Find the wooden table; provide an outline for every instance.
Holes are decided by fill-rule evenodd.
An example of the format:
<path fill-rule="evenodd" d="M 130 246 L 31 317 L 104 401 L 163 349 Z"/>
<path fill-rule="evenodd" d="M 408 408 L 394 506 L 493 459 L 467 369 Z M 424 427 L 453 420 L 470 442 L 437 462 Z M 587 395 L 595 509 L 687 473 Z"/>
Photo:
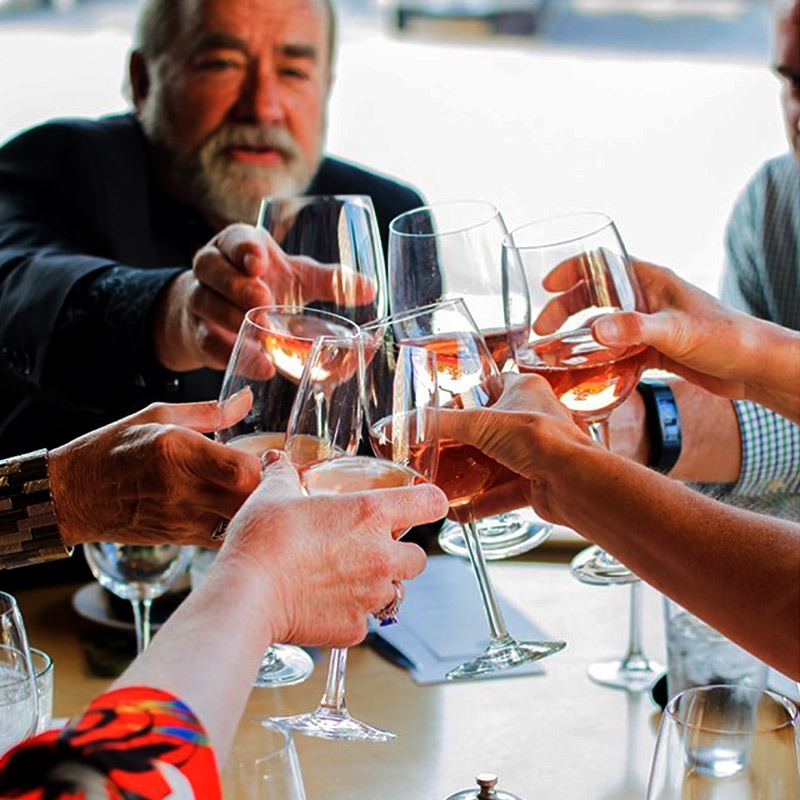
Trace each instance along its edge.
<path fill-rule="evenodd" d="M 399 739 L 389 744 L 351 744 L 296 737 L 309 800 L 441 800 L 456 790 L 472 785 L 477 772 L 499 773 L 500 787 L 532 800 L 644 800 L 658 717 L 648 693 L 634 695 L 592 684 L 585 669 L 593 659 L 622 655 L 627 637 L 629 591 L 625 588 L 585 587 L 571 578 L 564 566 L 507 562 L 490 567 L 497 588 L 552 636 L 568 641 L 567 649 L 543 662 L 546 672 L 541 676 L 514 677 L 420 687 L 406 673 L 364 646 L 352 649 L 348 665 L 348 705 L 354 715 L 396 732 Z M 108 681 L 88 676 L 77 635 L 89 624 L 71 609 L 70 598 L 77 586 L 63 586 L 17 593 L 32 644 L 52 654 L 55 662 L 55 715 L 71 716 L 108 685 Z M 313 709 L 322 692 L 327 658 L 326 652 L 307 683 L 284 689 L 263 689 L 252 692 L 248 713 L 280 715 Z M 647 587 L 644 592 L 645 648 L 648 655 L 664 662 L 663 629 L 660 597 Z"/>

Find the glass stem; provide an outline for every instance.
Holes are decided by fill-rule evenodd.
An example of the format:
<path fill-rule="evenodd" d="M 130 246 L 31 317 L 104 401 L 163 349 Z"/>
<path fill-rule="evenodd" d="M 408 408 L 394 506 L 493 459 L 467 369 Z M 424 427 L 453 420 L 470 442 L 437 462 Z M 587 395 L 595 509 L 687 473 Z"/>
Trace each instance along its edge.
<path fill-rule="evenodd" d="M 640 581 L 631 582 L 629 632 L 629 638 L 627 651 L 622 663 L 623 668 L 627 665 L 639 664 L 645 660 L 641 639 L 642 620 L 641 591 L 642 585 Z"/>
<path fill-rule="evenodd" d="M 345 703 L 345 683 L 346 663 L 348 650 L 344 648 L 335 648 L 331 651 L 325 689 L 319 707 L 331 711 L 343 716 L 347 713 Z"/>
<path fill-rule="evenodd" d="M 592 439 L 606 449 L 610 450 L 610 441 L 608 417 L 587 423 L 589 433 Z M 617 559 L 601 548 L 597 561 L 607 566 L 611 566 L 619 563 Z"/>
<path fill-rule="evenodd" d="M 478 585 L 491 635 L 493 645 L 510 639 L 507 628 L 488 574 L 486 562 L 480 542 L 479 534 L 471 513 L 469 520 L 462 525 L 469 556 Z"/>
<path fill-rule="evenodd" d="M 137 644 L 137 654 L 141 654 L 146 650 L 150 643 L 151 634 L 150 615 L 152 600 L 148 598 L 142 599 L 131 600 L 133 612 Z"/>
<path fill-rule="evenodd" d="M 587 423 L 588 430 L 590 435 L 593 440 L 605 448 L 610 450 L 610 439 L 608 417 L 604 419 L 593 421 Z"/>

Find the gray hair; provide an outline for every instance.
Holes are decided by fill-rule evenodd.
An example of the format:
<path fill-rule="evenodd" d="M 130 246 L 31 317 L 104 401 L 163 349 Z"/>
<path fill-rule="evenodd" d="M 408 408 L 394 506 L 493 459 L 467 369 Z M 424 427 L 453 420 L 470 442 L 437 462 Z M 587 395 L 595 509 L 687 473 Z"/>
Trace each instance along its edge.
<path fill-rule="evenodd" d="M 179 35 L 182 24 L 182 0 L 142 0 L 136 24 L 134 46 L 139 51 L 149 60 L 154 60 L 166 53 Z M 329 67 L 332 67 L 336 37 L 336 19 L 332 0 L 322 0 L 322 5 L 326 12 L 328 20 Z"/>

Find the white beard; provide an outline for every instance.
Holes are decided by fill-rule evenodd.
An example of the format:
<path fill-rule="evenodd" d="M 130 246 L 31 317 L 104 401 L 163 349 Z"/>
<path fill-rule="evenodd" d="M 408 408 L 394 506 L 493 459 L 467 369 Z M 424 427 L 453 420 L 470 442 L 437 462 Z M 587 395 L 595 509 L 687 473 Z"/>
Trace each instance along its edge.
<path fill-rule="evenodd" d="M 321 134 L 313 159 L 308 159 L 285 128 L 263 129 L 253 125 L 228 125 L 215 132 L 199 147 L 189 152 L 181 152 L 167 113 L 159 113 L 155 102 L 154 113 L 141 113 L 140 120 L 146 135 L 163 164 L 170 184 L 182 200 L 201 212 L 229 223 L 240 222 L 255 224 L 261 200 L 267 196 L 280 197 L 300 195 L 307 188 L 319 166 L 323 138 Z M 283 164 L 272 167 L 232 162 L 222 152 L 227 143 L 242 142 L 276 147 L 284 154 Z"/>

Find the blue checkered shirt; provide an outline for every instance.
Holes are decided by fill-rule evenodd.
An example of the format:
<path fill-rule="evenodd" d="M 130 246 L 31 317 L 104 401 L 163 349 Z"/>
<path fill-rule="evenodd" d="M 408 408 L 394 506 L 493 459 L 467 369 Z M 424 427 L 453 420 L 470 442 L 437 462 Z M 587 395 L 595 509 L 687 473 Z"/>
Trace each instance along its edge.
<path fill-rule="evenodd" d="M 720 297 L 727 304 L 756 316 L 800 331 L 800 168 L 790 153 L 767 161 L 749 182 L 737 200 L 727 225 L 725 245 L 726 259 L 720 286 Z M 735 401 L 742 439 L 742 471 L 732 493 L 741 497 L 771 496 L 768 502 L 776 512 L 796 516 L 800 511 L 800 426 L 749 401 Z"/>

